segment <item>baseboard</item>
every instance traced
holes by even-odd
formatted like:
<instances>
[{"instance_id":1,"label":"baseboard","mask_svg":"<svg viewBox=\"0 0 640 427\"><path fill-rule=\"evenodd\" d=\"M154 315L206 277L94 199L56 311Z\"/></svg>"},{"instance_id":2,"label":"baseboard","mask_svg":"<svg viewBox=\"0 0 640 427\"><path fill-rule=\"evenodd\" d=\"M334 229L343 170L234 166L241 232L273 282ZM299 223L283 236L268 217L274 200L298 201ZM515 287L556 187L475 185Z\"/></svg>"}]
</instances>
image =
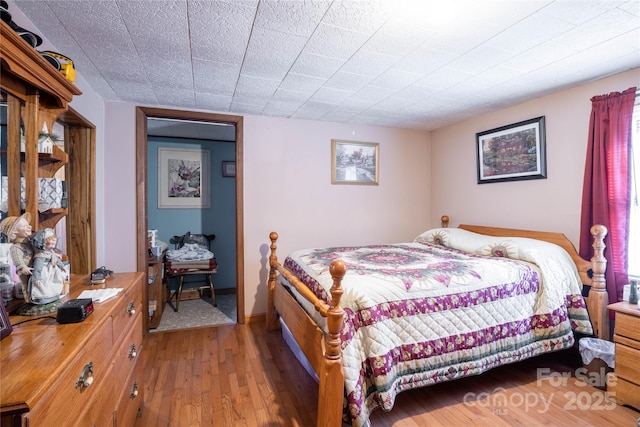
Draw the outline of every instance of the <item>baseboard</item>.
<instances>
[{"instance_id":1,"label":"baseboard","mask_svg":"<svg viewBox=\"0 0 640 427\"><path fill-rule=\"evenodd\" d=\"M245 323L265 323L266 325L266 314L256 314L258 315L245 316Z\"/></svg>"}]
</instances>

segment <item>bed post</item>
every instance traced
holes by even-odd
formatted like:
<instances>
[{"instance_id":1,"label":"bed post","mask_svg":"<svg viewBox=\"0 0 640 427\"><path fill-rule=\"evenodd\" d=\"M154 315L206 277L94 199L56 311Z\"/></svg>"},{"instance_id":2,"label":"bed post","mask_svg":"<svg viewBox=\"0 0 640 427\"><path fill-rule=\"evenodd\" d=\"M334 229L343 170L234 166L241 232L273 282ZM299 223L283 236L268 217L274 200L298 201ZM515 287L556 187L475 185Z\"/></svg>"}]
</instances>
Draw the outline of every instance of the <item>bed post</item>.
<instances>
[{"instance_id":1,"label":"bed post","mask_svg":"<svg viewBox=\"0 0 640 427\"><path fill-rule=\"evenodd\" d=\"M344 316L344 311L340 305L340 300L343 293L341 282L346 270L346 266L342 260L333 260L330 265L330 271L333 281L331 289L332 303L327 313L327 326L328 332L325 336L324 345L325 345L324 358L319 376L318 410L317 427L333 427L342 425L342 407L344 391L344 375L342 366L340 333Z\"/></svg>"},{"instance_id":2,"label":"bed post","mask_svg":"<svg viewBox=\"0 0 640 427\"><path fill-rule=\"evenodd\" d=\"M443 215L442 217L441 215L441 227L444 228L448 228L449 224L449 218L447 215Z\"/></svg>"},{"instance_id":3,"label":"bed post","mask_svg":"<svg viewBox=\"0 0 640 427\"><path fill-rule=\"evenodd\" d=\"M601 339L610 340L610 333L608 309L608 295L606 285L605 273L607 265L607 261L604 255L605 244L604 239L608 231L606 227L602 225L593 225L590 230L593 237L593 245L594 253L591 259L593 276L592 283L587 300L587 307L591 320L595 336Z\"/></svg>"},{"instance_id":4,"label":"bed post","mask_svg":"<svg viewBox=\"0 0 640 427\"><path fill-rule=\"evenodd\" d=\"M269 236L271 241L270 250L269 263L270 267L269 271L268 286L267 305L266 322L267 330L273 330L277 328L277 320L275 315L274 296L277 277L277 271L276 267L277 261L277 257L276 253L277 247L276 242L278 238L278 233L272 231Z\"/></svg>"}]
</instances>

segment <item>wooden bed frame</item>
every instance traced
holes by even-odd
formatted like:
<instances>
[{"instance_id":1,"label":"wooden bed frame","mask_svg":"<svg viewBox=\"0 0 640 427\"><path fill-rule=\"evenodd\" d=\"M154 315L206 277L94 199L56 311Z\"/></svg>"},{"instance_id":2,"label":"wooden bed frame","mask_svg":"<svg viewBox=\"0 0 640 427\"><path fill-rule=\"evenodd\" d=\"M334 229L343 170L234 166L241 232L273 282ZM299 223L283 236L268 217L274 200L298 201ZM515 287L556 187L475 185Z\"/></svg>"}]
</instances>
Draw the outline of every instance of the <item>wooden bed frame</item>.
<instances>
[{"instance_id":1,"label":"wooden bed frame","mask_svg":"<svg viewBox=\"0 0 640 427\"><path fill-rule=\"evenodd\" d=\"M270 265L266 320L268 329L272 330L281 327L277 318L282 318L299 347L318 376L319 384L317 427L333 427L342 425L344 378L342 365L340 332L344 313L340 305L340 301L343 291L341 283L346 271L345 264L340 260L334 260L329 267L334 284L331 289L332 303L328 305L317 297L291 272L280 264L276 255L278 234L273 231L269 236L271 241L269 261ZM574 260L584 284L591 287L586 302L595 337L609 340L608 296L606 289L605 273L607 261L603 254L605 246L603 240L607 233L606 226L594 225L590 230L593 237L594 254L590 261L581 258L571 241L562 233L536 231L469 225L460 225L459 228L486 235L497 236L526 237L554 243L565 249ZM324 333L285 287L277 281L278 274L282 275L303 297L313 304L316 310L327 319L327 334ZM441 218L442 227L448 227L449 219L446 215Z\"/></svg>"}]
</instances>

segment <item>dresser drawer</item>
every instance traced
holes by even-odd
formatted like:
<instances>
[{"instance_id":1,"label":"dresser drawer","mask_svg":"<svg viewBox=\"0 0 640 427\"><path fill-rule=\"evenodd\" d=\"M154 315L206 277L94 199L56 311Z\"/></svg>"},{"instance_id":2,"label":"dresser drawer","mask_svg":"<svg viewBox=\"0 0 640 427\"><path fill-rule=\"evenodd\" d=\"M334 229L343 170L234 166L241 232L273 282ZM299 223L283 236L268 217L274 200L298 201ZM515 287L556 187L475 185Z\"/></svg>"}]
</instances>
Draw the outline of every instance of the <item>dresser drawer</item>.
<instances>
[{"instance_id":1,"label":"dresser drawer","mask_svg":"<svg viewBox=\"0 0 640 427\"><path fill-rule=\"evenodd\" d=\"M69 420L65 426L89 427L114 427L115 413L114 400L110 397L115 395L116 389L116 384L112 381L102 381L97 395L88 405L78 420ZM113 364L109 375L113 372Z\"/></svg>"},{"instance_id":2,"label":"dresser drawer","mask_svg":"<svg viewBox=\"0 0 640 427\"><path fill-rule=\"evenodd\" d=\"M112 311L114 332L114 344L119 341L120 334L132 327L134 318L136 318L136 314L141 313L142 305L142 292L136 287L128 289L126 293L122 295L117 307Z\"/></svg>"},{"instance_id":3,"label":"dresser drawer","mask_svg":"<svg viewBox=\"0 0 640 427\"><path fill-rule=\"evenodd\" d=\"M144 401L143 386L142 380L144 372L142 358L136 358L126 385L122 385L121 394L116 409L116 427L126 427L134 425L138 412L142 410Z\"/></svg>"},{"instance_id":4,"label":"dresser drawer","mask_svg":"<svg viewBox=\"0 0 640 427\"><path fill-rule=\"evenodd\" d=\"M640 385L640 350L635 349L621 344L615 344L615 372L618 378L621 378L634 383Z\"/></svg>"},{"instance_id":5,"label":"dresser drawer","mask_svg":"<svg viewBox=\"0 0 640 427\"><path fill-rule=\"evenodd\" d=\"M114 357L114 368L113 380L120 388L124 386L137 360L141 358L142 340L142 313L137 313L134 319L134 323L123 338L115 352ZM121 392L119 387L116 394Z\"/></svg>"},{"instance_id":6,"label":"dresser drawer","mask_svg":"<svg viewBox=\"0 0 640 427\"><path fill-rule=\"evenodd\" d=\"M616 312L615 329L615 334L640 342L640 329L638 326L640 323L639 317L630 315L622 312Z\"/></svg>"},{"instance_id":7,"label":"dresser drawer","mask_svg":"<svg viewBox=\"0 0 640 427\"><path fill-rule=\"evenodd\" d=\"M100 387L109 382L108 376L112 363L109 357L112 345L112 323L108 320L99 331L90 337L84 348L69 365L58 379L39 402L26 416L31 427L73 425L75 420L79 419L82 412L96 396L101 397ZM83 375L90 385L84 385L80 379ZM38 369L37 364L33 369Z\"/></svg>"},{"instance_id":8,"label":"dresser drawer","mask_svg":"<svg viewBox=\"0 0 640 427\"><path fill-rule=\"evenodd\" d=\"M609 383L608 392L610 398L620 405L629 405L639 410L640 410L640 385L629 382L623 379L618 376L614 381L613 384Z\"/></svg>"}]
</instances>

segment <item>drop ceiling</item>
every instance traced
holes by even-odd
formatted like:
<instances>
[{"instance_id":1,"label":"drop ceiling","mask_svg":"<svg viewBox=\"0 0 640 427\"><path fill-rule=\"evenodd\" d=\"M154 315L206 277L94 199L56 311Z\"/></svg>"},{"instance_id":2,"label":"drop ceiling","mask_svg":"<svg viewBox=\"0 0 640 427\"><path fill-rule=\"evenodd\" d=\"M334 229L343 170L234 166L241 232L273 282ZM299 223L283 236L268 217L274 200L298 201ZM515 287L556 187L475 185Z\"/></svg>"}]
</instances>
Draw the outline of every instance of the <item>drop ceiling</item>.
<instances>
[{"instance_id":1,"label":"drop ceiling","mask_svg":"<svg viewBox=\"0 0 640 427\"><path fill-rule=\"evenodd\" d=\"M72 58L81 77L106 100L183 109L194 109L241 115L248 114L345 123L431 130L640 66L640 1L550 1L302 0L204 0L147 1L103 0L72 1L50 0L10 0L9 13L18 9L29 19L17 22L27 29L37 29L58 51Z\"/></svg>"}]
</instances>

